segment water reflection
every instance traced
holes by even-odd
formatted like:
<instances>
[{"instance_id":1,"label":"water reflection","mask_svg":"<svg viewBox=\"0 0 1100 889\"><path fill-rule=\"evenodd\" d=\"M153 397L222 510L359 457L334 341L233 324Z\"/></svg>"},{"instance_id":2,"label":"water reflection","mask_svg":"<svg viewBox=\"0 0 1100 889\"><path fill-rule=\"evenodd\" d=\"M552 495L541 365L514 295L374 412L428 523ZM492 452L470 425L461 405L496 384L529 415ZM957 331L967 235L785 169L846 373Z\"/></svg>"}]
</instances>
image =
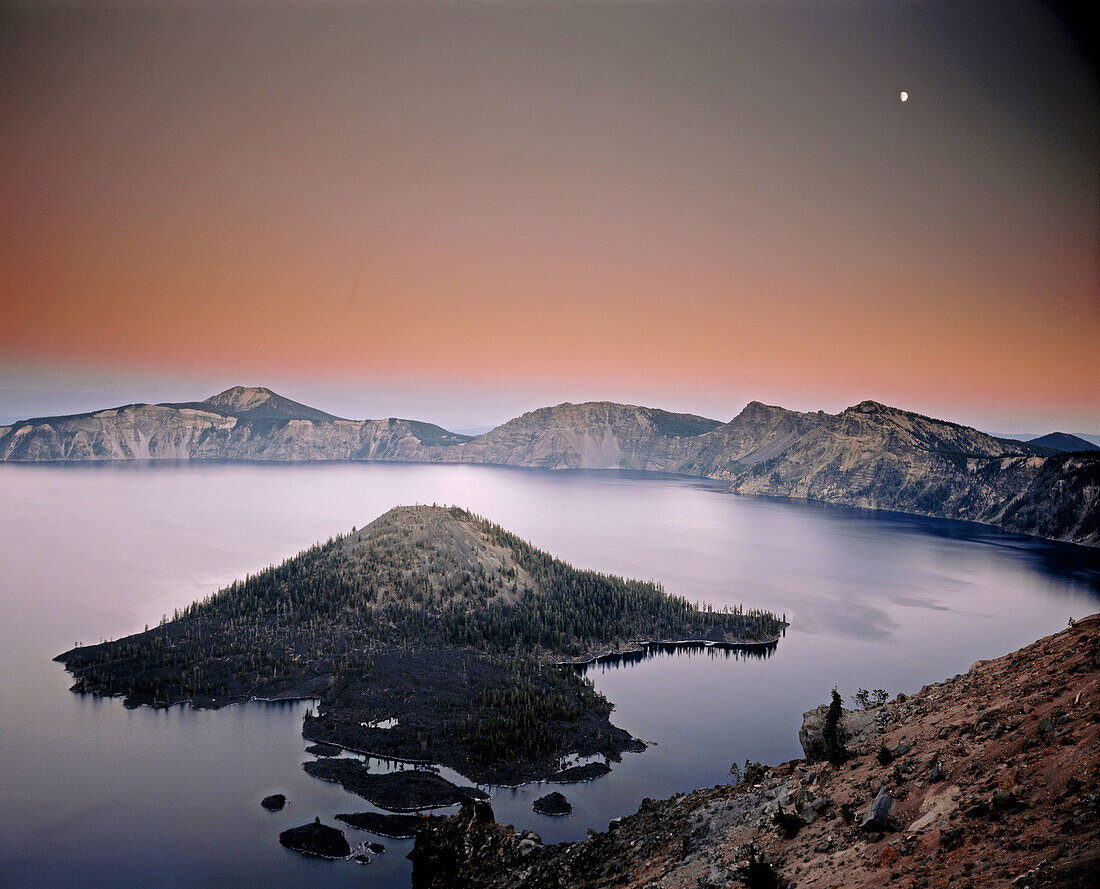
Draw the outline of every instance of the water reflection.
<instances>
[{"instance_id":1,"label":"water reflection","mask_svg":"<svg viewBox=\"0 0 1100 889\"><path fill-rule=\"evenodd\" d=\"M613 667L630 666L646 660L667 657L680 657L704 654L712 659L737 660L766 660L774 654L778 644L777 640L760 643L715 643L696 641L668 642L650 642L640 643L640 648L598 655L588 661L574 665L582 674L594 667Z\"/></svg>"}]
</instances>

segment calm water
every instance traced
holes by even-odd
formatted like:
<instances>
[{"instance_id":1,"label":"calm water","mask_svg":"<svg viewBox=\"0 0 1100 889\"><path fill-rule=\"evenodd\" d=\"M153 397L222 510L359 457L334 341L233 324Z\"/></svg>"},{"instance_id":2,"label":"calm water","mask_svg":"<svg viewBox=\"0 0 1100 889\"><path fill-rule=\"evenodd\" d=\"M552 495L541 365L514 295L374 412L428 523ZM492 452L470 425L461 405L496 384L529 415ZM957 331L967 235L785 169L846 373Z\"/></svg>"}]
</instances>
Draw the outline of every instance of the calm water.
<instances>
[{"instance_id":1,"label":"calm water","mask_svg":"<svg viewBox=\"0 0 1100 889\"><path fill-rule=\"evenodd\" d=\"M734 760L780 761L800 754L796 736L802 711L824 701L835 684L849 697L859 686L909 692L1065 626L1067 619L1100 610L1100 553L1003 535L974 526L735 497L701 480L605 472L550 473L482 467L329 464L294 465L0 466L0 819L0 886L162 887L407 886L409 842L383 840L388 851L368 867L306 860L278 846L277 832L308 820L371 806L304 773L300 723L306 704L248 704L216 712L125 710L118 701L71 695L69 678L50 658L75 644L130 634L238 576L276 562L325 537L365 524L397 503L454 503L473 509L578 566L660 581L669 591L718 606L737 603L785 612L793 624L770 659L715 653L661 655L632 666L592 668L597 687L617 705L613 721L653 744L644 754L627 755L608 778L564 789L576 808L567 820L537 816L529 804L547 788L493 789L497 818L539 831L546 840L575 839L636 808L640 800L719 783ZM267 814L258 800L277 790L291 799L283 813ZM348 829L352 844L374 837Z\"/></svg>"}]
</instances>

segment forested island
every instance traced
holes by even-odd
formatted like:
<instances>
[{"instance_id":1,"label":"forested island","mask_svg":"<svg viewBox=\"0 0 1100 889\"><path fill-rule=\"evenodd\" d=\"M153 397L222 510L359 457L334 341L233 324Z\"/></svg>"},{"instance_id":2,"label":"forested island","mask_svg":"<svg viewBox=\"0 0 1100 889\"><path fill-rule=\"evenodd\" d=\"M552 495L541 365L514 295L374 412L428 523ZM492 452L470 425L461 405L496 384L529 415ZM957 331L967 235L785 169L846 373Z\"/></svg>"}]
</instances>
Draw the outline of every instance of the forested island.
<instances>
[{"instance_id":1,"label":"forested island","mask_svg":"<svg viewBox=\"0 0 1100 889\"><path fill-rule=\"evenodd\" d=\"M319 698L319 711L306 717L302 732L307 738L377 755L447 765L480 783L517 783L554 776L566 754L601 755L613 760L644 745L610 722L611 705L576 668L558 662L631 647L637 641L697 639L719 644L774 646L787 623L772 613L738 608L719 611L700 608L654 584L573 568L490 522L456 507L397 507L363 528L314 546L287 561L236 582L147 631L120 640L75 648L56 657L77 677L73 691L125 696L126 705L218 707L254 698Z\"/></svg>"}]
</instances>

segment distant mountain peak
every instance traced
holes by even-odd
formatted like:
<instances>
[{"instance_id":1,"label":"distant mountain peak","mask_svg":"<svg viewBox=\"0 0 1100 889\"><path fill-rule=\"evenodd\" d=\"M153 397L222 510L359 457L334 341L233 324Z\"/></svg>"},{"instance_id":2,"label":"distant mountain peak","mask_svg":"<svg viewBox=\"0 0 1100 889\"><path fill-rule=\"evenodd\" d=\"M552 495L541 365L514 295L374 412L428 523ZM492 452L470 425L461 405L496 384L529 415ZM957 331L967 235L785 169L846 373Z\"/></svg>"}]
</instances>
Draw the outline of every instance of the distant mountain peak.
<instances>
[{"instance_id":1,"label":"distant mountain peak","mask_svg":"<svg viewBox=\"0 0 1100 889\"><path fill-rule=\"evenodd\" d=\"M204 400L200 403L227 415L247 417L253 419L301 419L324 422L341 419L335 416L284 397L265 387L233 386Z\"/></svg>"},{"instance_id":2,"label":"distant mountain peak","mask_svg":"<svg viewBox=\"0 0 1100 889\"><path fill-rule=\"evenodd\" d=\"M747 413L769 413L786 410L786 409L773 405L770 405L757 400L753 400L748 403L742 411L742 414Z\"/></svg>"},{"instance_id":3,"label":"distant mountain peak","mask_svg":"<svg viewBox=\"0 0 1100 889\"><path fill-rule=\"evenodd\" d=\"M273 391L265 387L233 386L204 400L203 403L218 407L246 410L277 396Z\"/></svg>"},{"instance_id":4,"label":"distant mountain peak","mask_svg":"<svg viewBox=\"0 0 1100 889\"><path fill-rule=\"evenodd\" d=\"M1045 435L1031 439L1028 443L1032 445L1049 448L1058 451L1100 451L1100 446L1073 434L1062 432L1052 432Z\"/></svg>"},{"instance_id":5,"label":"distant mountain peak","mask_svg":"<svg viewBox=\"0 0 1100 889\"><path fill-rule=\"evenodd\" d=\"M899 412L899 409L884 404L873 400L865 400L857 404L846 409L845 413L864 413L871 414L895 412Z\"/></svg>"}]
</instances>

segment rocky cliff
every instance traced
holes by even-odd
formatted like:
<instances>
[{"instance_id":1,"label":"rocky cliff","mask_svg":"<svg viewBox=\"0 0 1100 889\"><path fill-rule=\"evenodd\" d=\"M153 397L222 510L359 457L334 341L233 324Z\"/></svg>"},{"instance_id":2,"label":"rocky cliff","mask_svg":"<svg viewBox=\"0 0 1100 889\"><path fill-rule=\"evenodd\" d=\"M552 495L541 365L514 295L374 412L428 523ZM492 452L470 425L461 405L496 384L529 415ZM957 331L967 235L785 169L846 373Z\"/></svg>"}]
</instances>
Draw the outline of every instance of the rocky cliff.
<instances>
[{"instance_id":1,"label":"rocky cliff","mask_svg":"<svg viewBox=\"0 0 1100 889\"><path fill-rule=\"evenodd\" d=\"M234 388L198 403L133 405L81 415L35 419L0 428L0 461L166 459L277 460L375 460L480 463L560 469L629 469L672 472L730 481L733 493L796 498L981 522L1023 533L1093 545L1100 543L1100 452L1053 453L1048 449L992 437L974 429L867 401L836 414L797 412L753 402L729 423L644 407L606 402L566 403L529 412L475 438L454 434L432 424L403 419L345 420L288 400L266 389Z\"/></svg>"},{"instance_id":2,"label":"rocky cliff","mask_svg":"<svg viewBox=\"0 0 1100 889\"><path fill-rule=\"evenodd\" d=\"M591 402L582 404L566 403L529 412L498 427L471 441L461 449L459 459L466 462L527 466L554 469L633 469L667 471L680 471L686 455L693 455L704 446L700 442L721 424L717 421L687 414L677 414L650 408L606 402ZM449 452L440 458L451 460Z\"/></svg>"},{"instance_id":3,"label":"rocky cliff","mask_svg":"<svg viewBox=\"0 0 1100 889\"><path fill-rule=\"evenodd\" d=\"M1024 533L1091 544L1100 542L1100 459L1086 454L1042 456L1027 453L1025 444L1014 445L969 428L865 401L834 416L824 415L818 424L774 456L749 466L736 467L731 490L736 493L799 498L873 509L882 509L981 522Z\"/></svg>"},{"instance_id":4,"label":"rocky cliff","mask_svg":"<svg viewBox=\"0 0 1100 889\"><path fill-rule=\"evenodd\" d=\"M723 887L894 887L918 889L943 886L1097 887L1100 857L1100 615L1093 615L1064 631L997 660L976 663L970 671L868 711L844 715L860 732L846 740L851 758L837 764L796 760L771 767L753 766L740 784L719 786L664 800L643 800L639 811L580 842L544 846L536 835L495 824L487 804L469 805L458 815L432 822L419 834L412 855L414 889L543 889L584 886L593 889L719 889Z\"/></svg>"}]
</instances>

